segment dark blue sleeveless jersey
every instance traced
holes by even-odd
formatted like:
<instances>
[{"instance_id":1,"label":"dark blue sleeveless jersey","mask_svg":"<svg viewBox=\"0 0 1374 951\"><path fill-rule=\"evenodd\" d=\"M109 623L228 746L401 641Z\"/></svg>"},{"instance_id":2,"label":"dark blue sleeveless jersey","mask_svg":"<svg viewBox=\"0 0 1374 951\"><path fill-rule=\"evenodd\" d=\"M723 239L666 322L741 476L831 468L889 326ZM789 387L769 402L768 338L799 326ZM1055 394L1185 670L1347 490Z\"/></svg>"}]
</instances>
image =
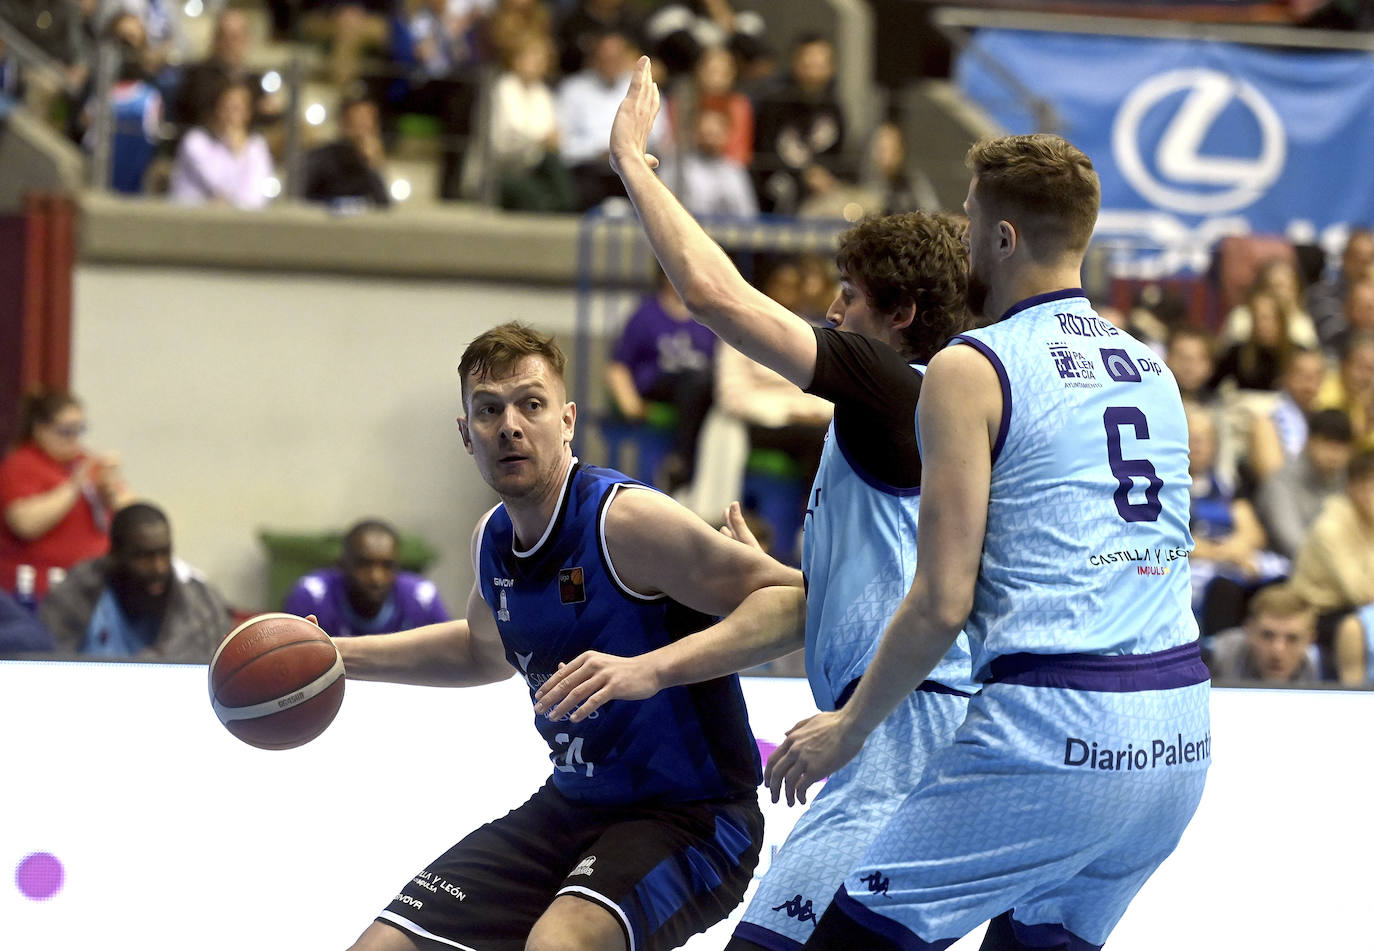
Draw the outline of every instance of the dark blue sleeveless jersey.
<instances>
[{"instance_id":1,"label":"dark blue sleeveless jersey","mask_svg":"<svg viewBox=\"0 0 1374 951\"><path fill-rule=\"evenodd\" d=\"M616 471L580 465L574 461L551 523L531 550L517 552L513 526L504 505L496 506L485 519L476 560L480 593L496 618L508 661L523 675L532 696L559 666L589 649L623 657L643 654L710 625L712 619L664 596L645 598L622 585L607 557L603 531L605 509L619 491L655 491ZM550 747L556 788L572 800L600 804L678 802L751 794L761 780L760 761L736 675L696 684L669 688L644 701L612 701L580 724L536 715L536 727Z\"/></svg>"}]
</instances>

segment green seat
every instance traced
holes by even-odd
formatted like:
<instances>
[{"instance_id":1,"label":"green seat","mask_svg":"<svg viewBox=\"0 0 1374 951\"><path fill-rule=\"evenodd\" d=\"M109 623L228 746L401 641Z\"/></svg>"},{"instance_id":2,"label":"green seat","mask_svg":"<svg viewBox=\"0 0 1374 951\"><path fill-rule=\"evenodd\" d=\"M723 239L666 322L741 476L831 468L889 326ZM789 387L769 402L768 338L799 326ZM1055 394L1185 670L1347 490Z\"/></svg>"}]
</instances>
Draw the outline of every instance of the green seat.
<instances>
[{"instance_id":1,"label":"green seat","mask_svg":"<svg viewBox=\"0 0 1374 951\"><path fill-rule=\"evenodd\" d=\"M300 577L312 571L337 564L342 550L343 531L308 533L292 533L261 530L258 537L268 555L268 579L267 606L272 610L279 609L287 593ZM398 549L398 562L401 569L423 574L437 558L438 552L420 537L402 533Z\"/></svg>"},{"instance_id":2,"label":"green seat","mask_svg":"<svg viewBox=\"0 0 1374 951\"><path fill-rule=\"evenodd\" d=\"M782 450L765 448L755 448L750 450L746 462L746 473L765 475L784 480L802 478L803 474L800 467L792 457Z\"/></svg>"},{"instance_id":3,"label":"green seat","mask_svg":"<svg viewBox=\"0 0 1374 951\"><path fill-rule=\"evenodd\" d=\"M442 125L437 117L418 113L405 113L396 118L396 130L401 137L421 139L438 139L442 134L443 130Z\"/></svg>"}]
</instances>

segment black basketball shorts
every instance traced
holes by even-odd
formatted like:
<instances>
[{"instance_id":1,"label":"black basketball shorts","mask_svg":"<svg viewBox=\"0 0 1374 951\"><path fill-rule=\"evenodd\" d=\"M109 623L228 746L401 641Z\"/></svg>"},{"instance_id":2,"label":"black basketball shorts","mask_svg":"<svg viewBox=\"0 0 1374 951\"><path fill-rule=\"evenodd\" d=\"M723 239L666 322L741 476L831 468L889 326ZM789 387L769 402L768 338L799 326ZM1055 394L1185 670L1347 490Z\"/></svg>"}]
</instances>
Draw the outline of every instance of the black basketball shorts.
<instances>
[{"instance_id":1,"label":"black basketball shorts","mask_svg":"<svg viewBox=\"0 0 1374 951\"><path fill-rule=\"evenodd\" d=\"M667 951L723 919L741 902L762 848L763 819L755 797L665 805L602 807L575 803L562 796L549 781L522 806L472 832L408 882L377 919L443 946L474 951L521 951L532 926L558 895L574 895L602 906L621 924L629 951Z\"/></svg>"}]
</instances>

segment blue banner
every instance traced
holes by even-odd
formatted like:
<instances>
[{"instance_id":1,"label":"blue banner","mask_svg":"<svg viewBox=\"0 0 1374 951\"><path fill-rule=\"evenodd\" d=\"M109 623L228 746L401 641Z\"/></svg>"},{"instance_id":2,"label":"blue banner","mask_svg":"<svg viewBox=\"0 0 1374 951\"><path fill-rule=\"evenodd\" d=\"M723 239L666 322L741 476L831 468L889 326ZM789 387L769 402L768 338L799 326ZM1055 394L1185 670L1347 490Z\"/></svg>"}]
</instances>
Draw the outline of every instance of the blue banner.
<instances>
[{"instance_id":1,"label":"blue banner","mask_svg":"<svg viewBox=\"0 0 1374 951\"><path fill-rule=\"evenodd\" d=\"M1053 109L1057 131L1090 155L1102 181L1102 212L1095 240L1131 247L1162 249L1158 255L1131 255L1145 273L1205 268L1212 245L1223 235L1254 232L1289 235L1295 241L1337 246L1350 226L1374 222L1374 57L1364 53L1287 51L1212 42L980 30L956 66L959 87L1011 134L1039 131L1027 104L1012 93L1010 76Z\"/></svg>"}]
</instances>

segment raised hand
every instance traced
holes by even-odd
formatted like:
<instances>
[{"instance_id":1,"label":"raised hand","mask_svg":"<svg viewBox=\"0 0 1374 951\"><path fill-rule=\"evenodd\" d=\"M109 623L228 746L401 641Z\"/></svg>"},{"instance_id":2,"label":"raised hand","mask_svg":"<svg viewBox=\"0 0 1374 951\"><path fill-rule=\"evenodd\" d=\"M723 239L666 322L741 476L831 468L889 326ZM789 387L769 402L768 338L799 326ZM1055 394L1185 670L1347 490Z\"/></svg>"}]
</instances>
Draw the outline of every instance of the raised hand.
<instances>
[{"instance_id":1,"label":"raised hand","mask_svg":"<svg viewBox=\"0 0 1374 951\"><path fill-rule=\"evenodd\" d=\"M629 89L617 112L611 131L609 149L611 167L618 174L623 175L628 163L644 160L650 169L658 167L658 159L647 152L647 141L660 108L660 93L652 77L649 57L641 56L633 72Z\"/></svg>"}]
</instances>

